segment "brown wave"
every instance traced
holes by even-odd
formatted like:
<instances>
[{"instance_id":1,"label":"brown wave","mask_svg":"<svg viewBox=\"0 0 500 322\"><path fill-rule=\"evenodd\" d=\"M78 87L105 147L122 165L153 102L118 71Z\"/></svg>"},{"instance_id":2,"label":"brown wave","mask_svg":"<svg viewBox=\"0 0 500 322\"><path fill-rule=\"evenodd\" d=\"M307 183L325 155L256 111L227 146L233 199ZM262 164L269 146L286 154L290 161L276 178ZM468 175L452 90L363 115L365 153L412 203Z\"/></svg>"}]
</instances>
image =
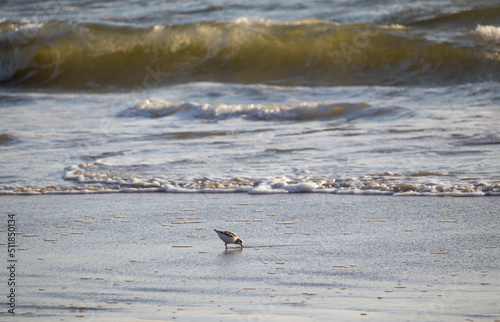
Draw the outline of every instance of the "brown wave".
<instances>
[{"instance_id":1,"label":"brown wave","mask_svg":"<svg viewBox=\"0 0 500 322\"><path fill-rule=\"evenodd\" d=\"M37 25L7 22L0 22L0 80L3 85L18 87L57 88L64 90L91 90L102 91L126 89L139 90L180 83L202 81L320 86L355 85L409 85L472 82L489 77L498 78L500 62L492 52L478 43L472 46L443 42L430 41L410 28L367 24L340 26L327 21L313 20L286 22L241 20L233 22L208 22L175 26L156 26L148 28L115 27L96 24L75 24L68 22L50 22Z\"/></svg>"}]
</instances>

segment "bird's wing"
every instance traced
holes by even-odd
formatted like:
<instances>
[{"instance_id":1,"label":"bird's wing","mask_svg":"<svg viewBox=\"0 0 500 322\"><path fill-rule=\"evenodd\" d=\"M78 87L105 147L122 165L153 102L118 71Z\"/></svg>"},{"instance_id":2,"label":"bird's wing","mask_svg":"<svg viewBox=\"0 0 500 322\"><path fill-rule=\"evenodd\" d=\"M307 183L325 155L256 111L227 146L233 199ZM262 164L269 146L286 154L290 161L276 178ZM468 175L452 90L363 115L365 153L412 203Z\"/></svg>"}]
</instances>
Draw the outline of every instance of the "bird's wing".
<instances>
[{"instance_id":1,"label":"bird's wing","mask_svg":"<svg viewBox=\"0 0 500 322\"><path fill-rule=\"evenodd\" d=\"M222 233L226 235L231 237L235 237L236 239L237 235L236 234L230 231L223 231Z\"/></svg>"}]
</instances>

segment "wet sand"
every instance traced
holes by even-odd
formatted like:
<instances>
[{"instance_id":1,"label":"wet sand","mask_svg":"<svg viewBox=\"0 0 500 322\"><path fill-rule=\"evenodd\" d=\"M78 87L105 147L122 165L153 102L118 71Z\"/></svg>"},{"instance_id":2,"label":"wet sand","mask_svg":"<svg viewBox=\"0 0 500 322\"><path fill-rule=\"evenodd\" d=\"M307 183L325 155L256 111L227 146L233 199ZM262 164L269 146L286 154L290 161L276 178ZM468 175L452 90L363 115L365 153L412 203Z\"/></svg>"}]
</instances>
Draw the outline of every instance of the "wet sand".
<instances>
[{"instance_id":1,"label":"wet sand","mask_svg":"<svg viewBox=\"0 0 500 322\"><path fill-rule=\"evenodd\" d=\"M367 196L316 194L249 195L245 194L158 194L55 195L45 196L0 196L4 218L1 228L7 228L7 213L14 213L16 222L16 318L29 321L149 321L165 320L188 321L357 321L369 320L388 321L492 321L500 318L500 198L454 198ZM213 228L234 231L243 239L244 249L231 245L227 251ZM7 264L7 231L1 231L2 267ZM4 282L0 289L4 300L9 290ZM3 304L0 320L10 319ZM1 276L9 274L4 268Z\"/></svg>"}]
</instances>

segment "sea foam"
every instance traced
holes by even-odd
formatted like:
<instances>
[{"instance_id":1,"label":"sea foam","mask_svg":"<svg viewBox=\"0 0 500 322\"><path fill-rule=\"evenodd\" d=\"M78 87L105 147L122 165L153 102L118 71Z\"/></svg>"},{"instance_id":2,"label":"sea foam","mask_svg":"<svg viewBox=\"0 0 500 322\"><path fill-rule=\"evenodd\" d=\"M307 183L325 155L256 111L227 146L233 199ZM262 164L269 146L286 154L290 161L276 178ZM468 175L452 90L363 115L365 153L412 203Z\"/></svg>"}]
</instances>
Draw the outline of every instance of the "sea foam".
<instances>
[{"instance_id":1,"label":"sea foam","mask_svg":"<svg viewBox=\"0 0 500 322\"><path fill-rule=\"evenodd\" d=\"M478 25L475 30L475 32L483 38L483 39L491 41L500 41L500 27L494 26L486 26Z\"/></svg>"}]
</instances>

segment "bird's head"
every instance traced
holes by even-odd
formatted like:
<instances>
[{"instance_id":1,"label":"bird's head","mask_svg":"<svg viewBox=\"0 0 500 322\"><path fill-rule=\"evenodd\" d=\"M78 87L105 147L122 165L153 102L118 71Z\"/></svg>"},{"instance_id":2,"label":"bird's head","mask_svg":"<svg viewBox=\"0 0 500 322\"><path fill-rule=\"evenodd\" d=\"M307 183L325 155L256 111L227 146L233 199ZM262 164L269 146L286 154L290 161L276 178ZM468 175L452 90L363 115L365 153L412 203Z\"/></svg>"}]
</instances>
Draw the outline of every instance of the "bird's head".
<instances>
[{"instance_id":1,"label":"bird's head","mask_svg":"<svg viewBox=\"0 0 500 322\"><path fill-rule=\"evenodd\" d=\"M242 243L243 243L241 239L239 237L235 242L235 244L239 244L239 245L243 246Z\"/></svg>"}]
</instances>

